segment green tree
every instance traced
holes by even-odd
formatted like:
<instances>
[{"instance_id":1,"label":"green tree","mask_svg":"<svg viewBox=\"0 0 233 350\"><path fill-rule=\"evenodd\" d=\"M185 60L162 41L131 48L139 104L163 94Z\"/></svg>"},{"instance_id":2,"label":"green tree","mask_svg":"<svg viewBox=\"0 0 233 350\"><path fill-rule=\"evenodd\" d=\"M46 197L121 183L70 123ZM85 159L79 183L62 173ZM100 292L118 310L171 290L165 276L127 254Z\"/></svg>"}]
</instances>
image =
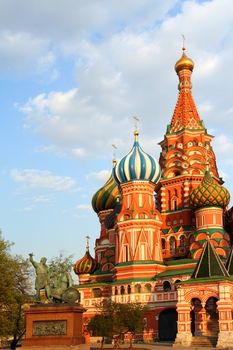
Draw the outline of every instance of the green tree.
<instances>
[{"instance_id":1,"label":"green tree","mask_svg":"<svg viewBox=\"0 0 233 350\"><path fill-rule=\"evenodd\" d=\"M49 267L50 273L53 273L54 271L58 273L60 273L62 272L64 268L68 271L70 272L72 271L73 261L73 255L67 256L69 257L63 257L65 256L61 253L60 252L59 256L55 257L49 261L48 265Z\"/></svg>"},{"instance_id":2,"label":"green tree","mask_svg":"<svg viewBox=\"0 0 233 350\"><path fill-rule=\"evenodd\" d=\"M31 288L31 281L30 276L31 270L28 261L19 256L12 256L10 253L11 244L3 239L1 234L0 236L0 306L1 310L0 315L0 338L5 339L11 338L11 348L15 349L16 345L25 332L25 325L23 311L24 305L30 300Z\"/></svg>"},{"instance_id":3,"label":"green tree","mask_svg":"<svg viewBox=\"0 0 233 350\"><path fill-rule=\"evenodd\" d=\"M112 318L106 315L102 314L96 314L90 321L87 326L88 331L92 333L92 335L102 336L101 344L101 348L102 350L105 338L106 337L112 337L113 333L113 322Z\"/></svg>"},{"instance_id":4,"label":"green tree","mask_svg":"<svg viewBox=\"0 0 233 350\"><path fill-rule=\"evenodd\" d=\"M138 333L142 333L144 328L144 316L147 310L146 306L143 305L139 303L127 303L125 304L121 304L121 309L120 313L122 316L122 321L124 329L124 333L131 333L130 340L130 344L129 348L132 348L132 340L135 334Z\"/></svg>"},{"instance_id":5,"label":"green tree","mask_svg":"<svg viewBox=\"0 0 233 350\"><path fill-rule=\"evenodd\" d=\"M110 300L105 300L96 306L97 312L95 316L91 319L88 325L88 330L94 334L102 337L101 348L103 345L104 337L110 337L118 335L118 337L122 334L131 333L130 342L130 348L132 348L132 339L136 332L140 333L143 331L144 327L143 319L146 311L146 307L139 303L129 303L123 304L119 303L115 303Z\"/></svg>"}]
</instances>

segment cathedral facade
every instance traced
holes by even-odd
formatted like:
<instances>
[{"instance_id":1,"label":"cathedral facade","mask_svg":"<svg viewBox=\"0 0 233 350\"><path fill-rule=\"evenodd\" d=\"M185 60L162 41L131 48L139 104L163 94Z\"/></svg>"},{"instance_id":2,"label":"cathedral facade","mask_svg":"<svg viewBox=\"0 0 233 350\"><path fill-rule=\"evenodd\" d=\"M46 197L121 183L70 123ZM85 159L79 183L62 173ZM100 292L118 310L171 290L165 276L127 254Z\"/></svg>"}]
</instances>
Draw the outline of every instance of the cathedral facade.
<instances>
[{"instance_id":1,"label":"cathedral facade","mask_svg":"<svg viewBox=\"0 0 233 350\"><path fill-rule=\"evenodd\" d=\"M132 149L119 161L114 160L112 174L106 183L93 196L92 205L99 218L100 226L100 234L95 243L95 258L90 255L88 243L85 256L76 262L74 270L79 277L79 288L82 305L87 309L84 321L87 322L96 312L95 305L105 298L122 303L139 302L147 305L148 311L144 321L145 326L143 337L148 340L174 340L176 344L190 345L208 341L213 345L221 346L228 338L229 346L233 344L232 304L233 300L233 271L230 232L226 230L227 207L230 200L230 195L218 173L215 156L211 143L213 137L207 131L200 117L193 99L191 77L194 65L183 49L183 54L176 63L175 68L179 81L179 93L173 116L163 139L160 143L161 153L158 161L140 146L139 133L135 129Z\"/></svg>"}]
</instances>

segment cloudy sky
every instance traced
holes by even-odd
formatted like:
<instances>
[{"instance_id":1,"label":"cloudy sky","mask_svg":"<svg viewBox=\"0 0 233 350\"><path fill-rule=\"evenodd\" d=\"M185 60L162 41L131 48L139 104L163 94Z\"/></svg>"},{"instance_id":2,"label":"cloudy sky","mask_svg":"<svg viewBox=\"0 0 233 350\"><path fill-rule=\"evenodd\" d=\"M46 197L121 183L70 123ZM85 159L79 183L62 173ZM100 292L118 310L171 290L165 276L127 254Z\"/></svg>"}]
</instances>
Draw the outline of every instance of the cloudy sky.
<instances>
[{"instance_id":1,"label":"cloudy sky","mask_svg":"<svg viewBox=\"0 0 233 350\"><path fill-rule=\"evenodd\" d=\"M177 97L177 77L174 70L174 64L181 54L182 41L181 34L185 34L187 53L195 62L193 77L193 94L201 116L209 132L215 135L214 146L220 173L224 178L226 187L233 193L233 97L233 7L232 0L193 1L169 0L0 0L0 103L1 129L0 146L1 158L0 185L1 219L0 226L6 239L15 242L13 251L25 255L33 251L37 259L44 255L50 258L56 256L61 252L66 255L74 254L75 260L83 255L86 235L91 235L91 248L99 233L98 217L91 209L91 199L94 192L100 188L110 173L112 158L112 143L117 145L117 158L122 156L131 148L133 127L132 116L140 116L140 141L144 150L158 157L160 149L157 143L162 139L173 112Z\"/></svg>"}]
</instances>

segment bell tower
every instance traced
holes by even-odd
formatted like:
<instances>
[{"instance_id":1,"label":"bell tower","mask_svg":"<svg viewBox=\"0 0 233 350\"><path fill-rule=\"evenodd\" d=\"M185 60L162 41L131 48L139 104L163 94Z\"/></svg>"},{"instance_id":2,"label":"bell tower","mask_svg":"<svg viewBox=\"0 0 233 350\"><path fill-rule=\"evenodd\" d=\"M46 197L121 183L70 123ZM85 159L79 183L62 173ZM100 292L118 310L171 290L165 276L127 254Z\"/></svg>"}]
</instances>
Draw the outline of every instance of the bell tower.
<instances>
[{"instance_id":1,"label":"bell tower","mask_svg":"<svg viewBox=\"0 0 233 350\"><path fill-rule=\"evenodd\" d=\"M162 171L160 183L157 189L157 207L161 212L163 223L162 231L164 235L163 253L165 257L176 257L188 255L189 237L195 228L195 219L189 200L191 191L200 184L204 176L206 169L206 164L208 160L211 175L218 183L222 183L218 173L214 153L211 145L212 137L207 131L202 120L201 120L192 96L192 88L191 77L194 66L193 60L187 57L185 47L182 48L183 52L181 58L175 63L175 70L179 79L179 83L178 87L179 93L178 98L171 121L167 128L164 138L160 143L162 149L159 161ZM174 238L173 243L170 242L169 235ZM182 245L179 238L182 237Z\"/></svg>"}]
</instances>

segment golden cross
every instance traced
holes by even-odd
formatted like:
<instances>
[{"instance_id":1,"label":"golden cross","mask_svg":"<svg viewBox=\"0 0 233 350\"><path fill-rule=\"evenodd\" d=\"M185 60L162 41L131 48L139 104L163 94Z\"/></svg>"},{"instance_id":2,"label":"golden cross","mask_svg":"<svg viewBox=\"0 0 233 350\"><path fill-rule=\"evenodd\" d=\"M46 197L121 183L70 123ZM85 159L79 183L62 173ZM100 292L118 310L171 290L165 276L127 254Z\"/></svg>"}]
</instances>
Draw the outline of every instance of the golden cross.
<instances>
[{"instance_id":1,"label":"golden cross","mask_svg":"<svg viewBox=\"0 0 233 350\"><path fill-rule=\"evenodd\" d=\"M183 46L182 50L185 51L186 47L185 49L185 38L184 34L182 34Z\"/></svg>"},{"instance_id":2,"label":"golden cross","mask_svg":"<svg viewBox=\"0 0 233 350\"><path fill-rule=\"evenodd\" d=\"M88 252L89 248L89 240L90 238L87 234L86 239L86 249Z\"/></svg>"},{"instance_id":3,"label":"golden cross","mask_svg":"<svg viewBox=\"0 0 233 350\"><path fill-rule=\"evenodd\" d=\"M137 116L133 116L134 121L134 125L135 131L138 131L138 124L140 120Z\"/></svg>"},{"instance_id":4,"label":"golden cross","mask_svg":"<svg viewBox=\"0 0 233 350\"><path fill-rule=\"evenodd\" d=\"M113 157L114 161L116 158L116 152L117 146L114 144L112 144L113 152Z\"/></svg>"}]
</instances>

